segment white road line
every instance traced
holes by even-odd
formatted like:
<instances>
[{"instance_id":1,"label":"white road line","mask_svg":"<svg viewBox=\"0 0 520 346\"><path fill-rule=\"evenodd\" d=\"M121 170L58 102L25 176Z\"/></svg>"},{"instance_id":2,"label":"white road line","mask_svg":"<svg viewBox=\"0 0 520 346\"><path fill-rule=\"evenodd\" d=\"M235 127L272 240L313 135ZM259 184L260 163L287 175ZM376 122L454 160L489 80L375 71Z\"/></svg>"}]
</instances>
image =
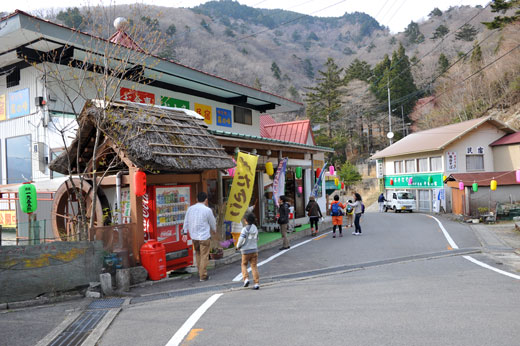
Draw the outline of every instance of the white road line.
<instances>
[{"instance_id":1,"label":"white road line","mask_svg":"<svg viewBox=\"0 0 520 346\"><path fill-rule=\"evenodd\" d=\"M219 294L215 294L209 298L191 315L169 341L165 346L178 346L183 340L203 314L224 294L219 292Z\"/></svg>"},{"instance_id":2,"label":"white road line","mask_svg":"<svg viewBox=\"0 0 520 346\"><path fill-rule=\"evenodd\" d=\"M470 256L462 256L466 259L480 266L491 270L501 274L515 279L520 280L520 276L502 270L491 266L487 264L477 260Z\"/></svg>"},{"instance_id":3,"label":"white road line","mask_svg":"<svg viewBox=\"0 0 520 346\"><path fill-rule=\"evenodd\" d=\"M483 262L479 261L474 258L470 256L461 256L464 258L469 261L482 267L496 272L503 275L519 280L520 280L520 276L502 270L491 266ZM436 218L432 216L428 215L430 217L436 220L444 234L448 242L453 249L458 249L458 247L446 230L440 221Z\"/></svg>"},{"instance_id":4,"label":"white road line","mask_svg":"<svg viewBox=\"0 0 520 346\"><path fill-rule=\"evenodd\" d=\"M430 215L426 215L434 219L439 225L442 231L450 246L454 249L459 249L459 248L453 240L447 231L442 224L436 217Z\"/></svg>"},{"instance_id":5,"label":"white road line","mask_svg":"<svg viewBox=\"0 0 520 346\"><path fill-rule=\"evenodd\" d=\"M256 267L259 267L267 263L280 256L289 251L307 243L315 240L319 240L321 238L317 237L319 238L312 238L305 241L299 243L290 247L289 249L283 250L272 256L263 261L258 263ZM240 272L232 281L235 282L242 281L242 275ZM325 235L331 233L331 231L322 234L319 236ZM248 272L251 272L251 268L248 268Z\"/></svg>"}]
</instances>

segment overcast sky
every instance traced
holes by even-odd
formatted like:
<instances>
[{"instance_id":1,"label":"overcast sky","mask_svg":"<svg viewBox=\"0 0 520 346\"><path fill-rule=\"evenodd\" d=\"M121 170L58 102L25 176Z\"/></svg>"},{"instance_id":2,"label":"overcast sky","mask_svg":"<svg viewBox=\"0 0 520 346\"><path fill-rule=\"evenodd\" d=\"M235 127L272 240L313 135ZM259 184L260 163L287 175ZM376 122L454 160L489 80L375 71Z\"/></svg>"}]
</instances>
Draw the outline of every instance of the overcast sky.
<instances>
[{"instance_id":1,"label":"overcast sky","mask_svg":"<svg viewBox=\"0 0 520 346\"><path fill-rule=\"evenodd\" d=\"M486 5L490 0L438 0L434 1L422 0L306 0L238 0L239 3L253 7L274 9L279 8L315 16L340 16L347 12L364 12L377 19L380 24L387 26L394 32L402 31L412 21L418 21L428 15L433 8L437 7L444 11L451 6L470 5ZM114 3L116 4L143 3L169 7L193 7L207 1L193 0L144 0L137 1L121 0L113 1L105 0L101 1L69 0L50 0L45 7L64 8L89 4L94 5ZM7 1L3 0L0 6L1 11L11 12L17 9L28 11L41 9L43 1L39 0L29 0Z\"/></svg>"}]
</instances>

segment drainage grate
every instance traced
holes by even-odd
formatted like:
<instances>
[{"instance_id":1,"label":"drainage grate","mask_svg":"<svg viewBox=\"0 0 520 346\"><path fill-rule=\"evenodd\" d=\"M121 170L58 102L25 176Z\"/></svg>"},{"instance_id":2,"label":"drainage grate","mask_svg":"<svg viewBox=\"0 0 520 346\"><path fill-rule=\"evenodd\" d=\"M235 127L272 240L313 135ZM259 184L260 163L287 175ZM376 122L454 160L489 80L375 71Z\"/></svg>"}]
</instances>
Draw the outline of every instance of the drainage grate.
<instances>
[{"instance_id":1,"label":"drainage grate","mask_svg":"<svg viewBox=\"0 0 520 346\"><path fill-rule=\"evenodd\" d=\"M124 299L118 298L110 298L106 299L100 299L92 301L87 308L88 310L93 309L104 309L117 308L121 307L124 302Z\"/></svg>"},{"instance_id":2,"label":"drainage grate","mask_svg":"<svg viewBox=\"0 0 520 346\"><path fill-rule=\"evenodd\" d=\"M51 342L48 346L58 346L65 345L69 346L81 345L88 336L107 312L109 310L89 310L84 312L71 324Z\"/></svg>"}]
</instances>

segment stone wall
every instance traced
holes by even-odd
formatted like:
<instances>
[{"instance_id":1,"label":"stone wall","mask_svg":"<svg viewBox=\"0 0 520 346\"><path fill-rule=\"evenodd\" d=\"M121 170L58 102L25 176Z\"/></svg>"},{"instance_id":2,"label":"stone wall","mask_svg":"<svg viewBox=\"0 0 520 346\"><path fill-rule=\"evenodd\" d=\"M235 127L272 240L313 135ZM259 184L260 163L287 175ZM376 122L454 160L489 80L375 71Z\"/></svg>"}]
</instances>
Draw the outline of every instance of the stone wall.
<instances>
[{"instance_id":1,"label":"stone wall","mask_svg":"<svg viewBox=\"0 0 520 346\"><path fill-rule=\"evenodd\" d=\"M43 294L70 290L79 287L88 285L90 281L98 281L103 263L103 246L101 241L93 242L55 242L38 245L18 246L0 246L0 303L33 299Z\"/></svg>"}]
</instances>

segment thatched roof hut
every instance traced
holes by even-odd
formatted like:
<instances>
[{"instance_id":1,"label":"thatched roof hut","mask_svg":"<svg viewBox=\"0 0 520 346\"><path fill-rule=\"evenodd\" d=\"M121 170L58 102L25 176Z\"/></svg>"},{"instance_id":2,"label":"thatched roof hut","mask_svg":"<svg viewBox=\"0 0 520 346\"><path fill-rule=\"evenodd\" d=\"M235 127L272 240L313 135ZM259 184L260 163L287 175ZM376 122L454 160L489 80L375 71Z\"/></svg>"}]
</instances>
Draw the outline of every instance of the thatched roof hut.
<instances>
[{"instance_id":1,"label":"thatched roof hut","mask_svg":"<svg viewBox=\"0 0 520 346\"><path fill-rule=\"evenodd\" d=\"M68 149L50 163L50 169L63 174L69 174L69 161L72 174L88 171L93 159L94 142L97 127L102 133L97 157L98 167L115 156L121 158L120 168L130 165L155 173L200 172L205 170L230 168L235 166L231 158L213 136L207 131L207 127L202 118L192 111L165 107L146 105L122 101L113 102L106 106L100 100L93 100L86 103L80 115L76 137ZM78 149L80 153L80 159L76 160Z\"/></svg>"}]
</instances>

